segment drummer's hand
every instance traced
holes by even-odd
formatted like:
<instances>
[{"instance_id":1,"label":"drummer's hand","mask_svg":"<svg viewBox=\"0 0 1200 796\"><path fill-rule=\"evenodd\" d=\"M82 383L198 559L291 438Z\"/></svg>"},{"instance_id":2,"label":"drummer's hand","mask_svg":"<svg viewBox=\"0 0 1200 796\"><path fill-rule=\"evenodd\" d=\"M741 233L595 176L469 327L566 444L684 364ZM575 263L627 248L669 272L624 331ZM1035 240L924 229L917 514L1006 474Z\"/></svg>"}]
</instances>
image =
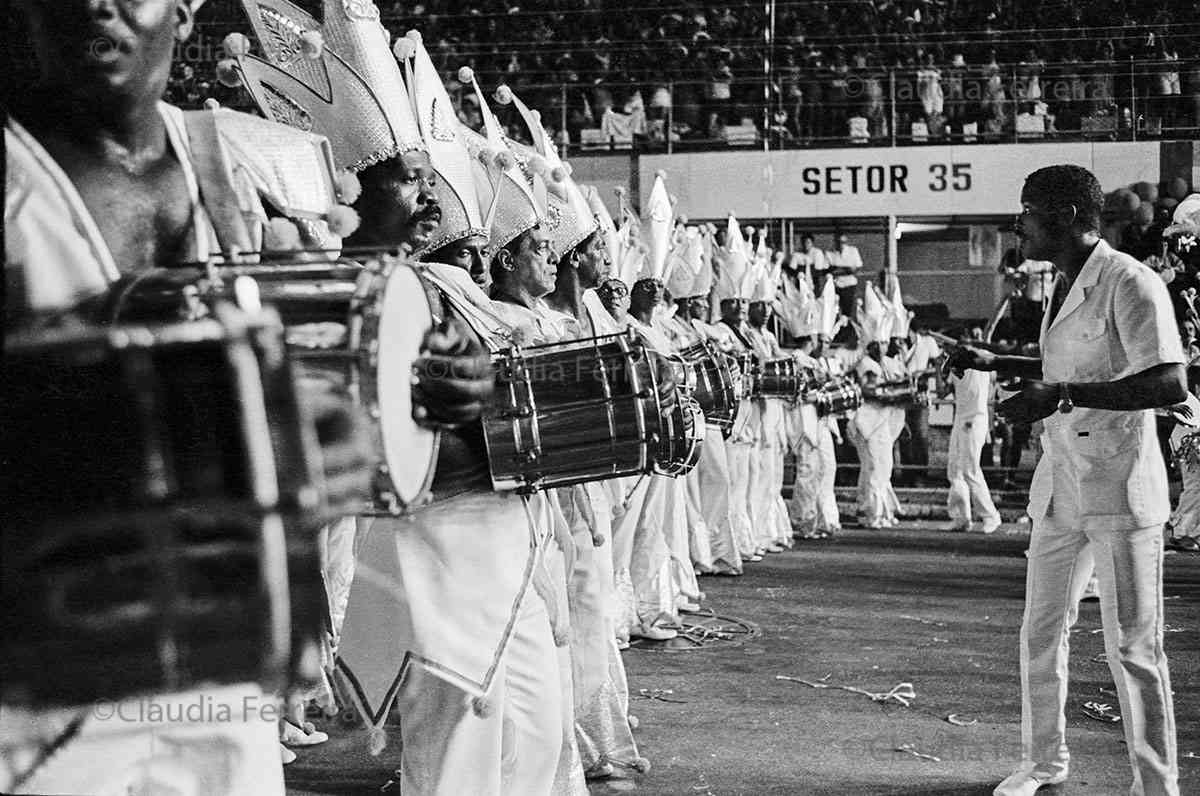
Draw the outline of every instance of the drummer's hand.
<instances>
[{"instance_id":1,"label":"drummer's hand","mask_svg":"<svg viewBox=\"0 0 1200 796\"><path fill-rule=\"evenodd\" d=\"M451 316L426 334L421 357L414 362L413 415L418 424L435 427L452 427L477 420L492 399L494 388L494 375L490 357L477 337L457 318Z\"/></svg>"},{"instance_id":2,"label":"drummer's hand","mask_svg":"<svg viewBox=\"0 0 1200 796\"><path fill-rule=\"evenodd\" d=\"M325 480L327 507L330 518L358 514L371 500L371 481L375 456L369 440L367 420L361 409L342 392L323 379L301 378L298 383L302 397L306 402L313 418L320 447Z\"/></svg>"},{"instance_id":3,"label":"drummer's hand","mask_svg":"<svg viewBox=\"0 0 1200 796\"><path fill-rule=\"evenodd\" d=\"M1050 416L1057 411L1059 400L1059 385L1037 380L1026 379L1020 382L1020 392L1000 403L996 411L1012 423L1032 423Z\"/></svg>"},{"instance_id":4,"label":"drummer's hand","mask_svg":"<svg viewBox=\"0 0 1200 796\"><path fill-rule=\"evenodd\" d=\"M969 369L973 370L986 371L994 369L996 355L986 350L967 345L963 345L953 348L948 355L946 365L956 376L962 377L964 371Z\"/></svg>"}]
</instances>

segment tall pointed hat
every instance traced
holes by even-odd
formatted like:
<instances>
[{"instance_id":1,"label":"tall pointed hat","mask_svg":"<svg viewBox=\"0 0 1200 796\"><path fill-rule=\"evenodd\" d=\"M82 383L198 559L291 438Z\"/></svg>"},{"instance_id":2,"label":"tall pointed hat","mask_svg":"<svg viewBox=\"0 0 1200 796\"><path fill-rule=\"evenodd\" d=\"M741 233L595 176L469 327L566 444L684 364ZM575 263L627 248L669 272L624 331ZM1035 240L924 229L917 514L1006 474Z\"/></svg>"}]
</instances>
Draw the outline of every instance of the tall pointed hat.
<instances>
[{"instance_id":1,"label":"tall pointed hat","mask_svg":"<svg viewBox=\"0 0 1200 796\"><path fill-rule=\"evenodd\" d=\"M904 304L898 274L890 273L886 281L886 296L892 316L892 324L890 332L892 337L907 337L911 320L909 312Z\"/></svg>"},{"instance_id":2,"label":"tall pointed hat","mask_svg":"<svg viewBox=\"0 0 1200 796\"><path fill-rule=\"evenodd\" d=\"M885 343L890 341L893 316L889 306L872 282L867 282L862 312L860 320L866 342L874 342Z\"/></svg>"},{"instance_id":3,"label":"tall pointed hat","mask_svg":"<svg viewBox=\"0 0 1200 796\"><path fill-rule=\"evenodd\" d=\"M819 316L820 320L817 333L827 339L832 339L839 326L839 302L834 277L827 274L819 298Z\"/></svg>"},{"instance_id":4,"label":"tall pointed hat","mask_svg":"<svg viewBox=\"0 0 1200 796\"><path fill-rule=\"evenodd\" d=\"M482 165L474 162L459 130L460 126L451 100L418 31L411 30L394 45L394 53L403 65L407 84L414 101L417 121L437 177L435 188L442 214L439 227L426 246L414 253L418 256L435 251L452 242L474 236L487 236L489 232L480 206L474 169Z\"/></svg>"},{"instance_id":5,"label":"tall pointed hat","mask_svg":"<svg viewBox=\"0 0 1200 796\"><path fill-rule=\"evenodd\" d=\"M542 124L540 112L529 108L508 86L500 86L495 93L499 101L512 103L531 135L533 155L528 159L528 165L534 177L542 182L546 190L546 227L557 256L563 256L600 229L600 222L582 191L572 177L571 166L562 160L551 137Z\"/></svg>"},{"instance_id":6,"label":"tall pointed hat","mask_svg":"<svg viewBox=\"0 0 1200 796\"><path fill-rule=\"evenodd\" d=\"M241 0L257 39L263 48L265 60L249 54L249 41L238 33L226 38L226 48L236 60L239 77L263 113L272 120L328 137L337 165L355 172L408 151L426 149L417 123L415 109L390 46L390 35L380 22L378 8L369 0L323 0L321 21L287 0Z\"/></svg>"},{"instance_id":7,"label":"tall pointed hat","mask_svg":"<svg viewBox=\"0 0 1200 796\"><path fill-rule=\"evenodd\" d=\"M726 241L724 247L717 246L714 250L714 267L716 282L716 297L719 302L728 299L749 299L754 291L758 276L751 259L749 247L742 235L740 224L731 213L726 223Z\"/></svg>"},{"instance_id":8,"label":"tall pointed hat","mask_svg":"<svg viewBox=\"0 0 1200 796\"><path fill-rule=\"evenodd\" d=\"M642 221L642 229L647 251L647 259L643 276L664 280L668 277L667 264L672 241L674 210L665 183L665 172L660 170L656 173L654 182L646 203Z\"/></svg>"},{"instance_id":9,"label":"tall pointed hat","mask_svg":"<svg viewBox=\"0 0 1200 796\"><path fill-rule=\"evenodd\" d=\"M484 130L478 134L461 124L460 131L472 156L485 168L475 172L478 178L485 176L491 190L491 196L480 204L484 214L484 222L489 230L488 256L492 257L499 250L522 234L545 220L545 206L535 196L535 181L522 168L523 163L512 150L470 67L462 67L458 73L458 81L473 88L484 123Z\"/></svg>"},{"instance_id":10,"label":"tall pointed hat","mask_svg":"<svg viewBox=\"0 0 1200 796\"><path fill-rule=\"evenodd\" d=\"M597 188L591 185L585 185L581 187L590 208L599 225L600 232L604 237L609 256L609 271L605 274L605 278L619 278L618 248L619 244L618 231L610 213L603 201Z\"/></svg>"}]
</instances>

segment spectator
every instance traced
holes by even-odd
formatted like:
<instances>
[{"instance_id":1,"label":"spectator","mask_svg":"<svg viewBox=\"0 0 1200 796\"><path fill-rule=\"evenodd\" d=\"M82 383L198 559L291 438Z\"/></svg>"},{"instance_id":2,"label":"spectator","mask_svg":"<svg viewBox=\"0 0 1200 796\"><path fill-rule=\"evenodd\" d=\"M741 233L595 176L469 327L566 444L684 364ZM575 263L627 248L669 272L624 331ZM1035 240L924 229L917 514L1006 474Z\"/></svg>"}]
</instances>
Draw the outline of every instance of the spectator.
<instances>
[{"instance_id":1,"label":"spectator","mask_svg":"<svg viewBox=\"0 0 1200 796\"><path fill-rule=\"evenodd\" d=\"M857 274L863 268L863 262L858 248L850 244L848 236L840 231L835 233L833 249L825 253L825 258L831 273L834 277L839 301L839 310L842 315L852 318L857 317L855 301L858 284Z\"/></svg>"},{"instance_id":2,"label":"spectator","mask_svg":"<svg viewBox=\"0 0 1200 796\"><path fill-rule=\"evenodd\" d=\"M829 268L824 252L815 246L812 233L804 232L800 237L800 250L793 252L787 265L796 273L804 272L810 280L816 293L820 294Z\"/></svg>"},{"instance_id":3,"label":"spectator","mask_svg":"<svg viewBox=\"0 0 1200 796\"><path fill-rule=\"evenodd\" d=\"M924 63L917 73L917 89L927 125L930 131L940 130L944 105L944 95L941 80L941 73L935 65L933 53L926 53Z\"/></svg>"}]
</instances>

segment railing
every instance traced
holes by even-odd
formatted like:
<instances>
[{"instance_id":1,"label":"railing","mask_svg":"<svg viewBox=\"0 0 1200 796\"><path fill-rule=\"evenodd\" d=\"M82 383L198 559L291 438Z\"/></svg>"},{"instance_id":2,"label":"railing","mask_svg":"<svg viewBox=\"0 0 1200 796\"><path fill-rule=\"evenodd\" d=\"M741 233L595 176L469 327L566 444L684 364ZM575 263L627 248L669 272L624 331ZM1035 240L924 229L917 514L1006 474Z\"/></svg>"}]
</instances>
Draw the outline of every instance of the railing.
<instances>
[{"instance_id":1,"label":"railing","mask_svg":"<svg viewBox=\"0 0 1200 796\"><path fill-rule=\"evenodd\" d=\"M891 146L942 144L1006 143L1053 140L1200 139L1200 66L1190 66L1181 80L1179 62L1130 62L1126 64L1015 66L939 71L939 92L931 90L930 74L916 70L857 70L836 78L799 74L767 83L761 78L732 81L727 92L706 81L669 81L613 85L543 84L515 86L527 103L542 109L543 119L569 151L615 151L670 152L752 147L767 150L818 147ZM512 119L512 127L520 137L519 123ZM768 86L769 104L762 97Z\"/></svg>"}]
</instances>

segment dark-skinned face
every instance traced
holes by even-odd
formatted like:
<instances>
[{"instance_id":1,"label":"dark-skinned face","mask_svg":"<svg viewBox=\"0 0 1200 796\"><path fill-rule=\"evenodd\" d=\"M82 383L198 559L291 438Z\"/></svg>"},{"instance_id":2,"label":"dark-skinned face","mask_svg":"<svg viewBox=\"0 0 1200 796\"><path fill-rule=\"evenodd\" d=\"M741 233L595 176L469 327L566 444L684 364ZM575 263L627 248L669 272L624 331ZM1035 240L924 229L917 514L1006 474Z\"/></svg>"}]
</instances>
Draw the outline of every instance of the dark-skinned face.
<instances>
[{"instance_id":1,"label":"dark-skinned face","mask_svg":"<svg viewBox=\"0 0 1200 796\"><path fill-rule=\"evenodd\" d=\"M95 102L103 99L153 97L161 95L167 84L175 44L191 35L193 15L187 0L23 0L32 41L39 62L44 83Z\"/></svg>"},{"instance_id":2,"label":"dark-skinned face","mask_svg":"<svg viewBox=\"0 0 1200 796\"><path fill-rule=\"evenodd\" d=\"M441 219L441 211L434 188L434 173L427 153L414 150L364 169L359 175L363 193L354 205L361 217L360 236L382 245L406 243L415 248L425 245L436 231Z\"/></svg>"},{"instance_id":3,"label":"dark-skinned face","mask_svg":"<svg viewBox=\"0 0 1200 796\"><path fill-rule=\"evenodd\" d=\"M707 298L702 296L696 296L687 300L688 311L691 318L703 321L707 321L709 310L709 302Z\"/></svg>"},{"instance_id":4,"label":"dark-skinned face","mask_svg":"<svg viewBox=\"0 0 1200 796\"><path fill-rule=\"evenodd\" d=\"M770 307L764 302L756 301L749 304L748 315L749 323L757 328L762 327L770 316Z\"/></svg>"},{"instance_id":5,"label":"dark-skinned face","mask_svg":"<svg viewBox=\"0 0 1200 796\"><path fill-rule=\"evenodd\" d=\"M721 309L722 319L731 323L741 323L746 317L748 302L742 299L726 299L721 301Z\"/></svg>"},{"instance_id":6,"label":"dark-skinned face","mask_svg":"<svg viewBox=\"0 0 1200 796\"><path fill-rule=\"evenodd\" d=\"M1022 211L1017 220L1017 233L1022 257L1034 260L1052 260L1062 243L1067 229L1046 206L1036 198L1023 192L1021 199Z\"/></svg>"},{"instance_id":7,"label":"dark-skinned face","mask_svg":"<svg viewBox=\"0 0 1200 796\"><path fill-rule=\"evenodd\" d=\"M866 345L866 352L869 357L877 362L881 362L882 358L882 349L880 343L877 341L872 341Z\"/></svg>"},{"instance_id":8,"label":"dark-skinned face","mask_svg":"<svg viewBox=\"0 0 1200 796\"><path fill-rule=\"evenodd\" d=\"M636 315L642 315L646 313L652 313L654 309L663 300L665 289L661 284L646 282L637 284L631 292L629 311Z\"/></svg>"},{"instance_id":9,"label":"dark-skinned face","mask_svg":"<svg viewBox=\"0 0 1200 796\"><path fill-rule=\"evenodd\" d=\"M487 265L486 253L488 238L482 235L474 235L451 242L423 258L427 261L441 263L458 267L468 272L477 285L486 291L491 282L490 271Z\"/></svg>"}]
</instances>

